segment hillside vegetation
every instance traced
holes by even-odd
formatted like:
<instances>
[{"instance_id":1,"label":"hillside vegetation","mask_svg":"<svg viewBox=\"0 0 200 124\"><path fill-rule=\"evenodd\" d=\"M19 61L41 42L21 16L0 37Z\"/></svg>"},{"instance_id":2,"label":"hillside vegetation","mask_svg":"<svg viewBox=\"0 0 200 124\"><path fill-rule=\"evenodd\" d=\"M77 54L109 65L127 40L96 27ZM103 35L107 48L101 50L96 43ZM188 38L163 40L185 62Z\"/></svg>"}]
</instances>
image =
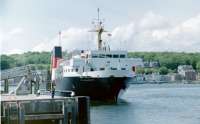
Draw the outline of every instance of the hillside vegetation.
<instances>
[{"instance_id":1,"label":"hillside vegetation","mask_svg":"<svg viewBox=\"0 0 200 124\"><path fill-rule=\"evenodd\" d=\"M186 53L168 52L131 52L127 55L130 57L140 57L144 59L146 61L159 61L160 65L160 68L152 69L138 69L138 72L141 73L150 73L155 71L156 72L166 73L171 72L176 72L177 66L180 65L186 64L188 65L192 65L196 70L200 71L200 53ZM32 64L36 65L39 69L49 69L50 67L50 60L51 56L50 52L26 52L28 53L21 54L5 55L1 55L1 70L2 70L14 67L21 66L25 65Z\"/></svg>"},{"instance_id":2,"label":"hillside vegetation","mask_svg":"<svg viewBox=\"0 0 200 124\"><path fill-rule=\"evenodd\" d=\"M169 72L176 72L178 65L192 65L194 69L195 69L200 72L200 53L188 53L170 52L131 52L127 55L129 55L129 57L140 57L144 59L144 61L159 61L160 65L160 68L154 69L156 68L147 69L143 70L145 69L138 70L141 71L145 71L145 73L158 72L162 73L160 74L165 74Z\"/></svg>"},{"instance_id":3,"label":"hillside vegetation","mask_svg":"<svg viewBox=\"0 0 200 124\"><path fill-rule=\"evenodd\" d=\"M51 57L50 52L26 52L28 53L20 54L5 55L1 55L1 70L2 70L15 67L27 65L31 64L35 65L40 69L49 69L50 67L50 59Z\"/></svg>"}]
</instances>

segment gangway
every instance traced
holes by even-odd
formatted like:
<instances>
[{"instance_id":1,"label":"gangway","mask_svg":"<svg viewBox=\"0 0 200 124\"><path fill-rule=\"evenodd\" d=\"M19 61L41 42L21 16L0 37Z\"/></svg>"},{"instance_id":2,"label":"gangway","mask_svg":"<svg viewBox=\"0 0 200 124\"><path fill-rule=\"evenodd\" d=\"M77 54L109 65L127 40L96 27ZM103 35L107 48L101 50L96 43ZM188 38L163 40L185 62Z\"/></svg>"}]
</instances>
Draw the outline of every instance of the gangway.
<instances>
[{"instance_id":1,"label":"gangway","mask_svg":"<svg viewBox=\"0 0 200 124\"><path fill-rule=\"evenodd\" d=\"M9 79L21 78L20 82L18 83L16 89L15 87L14 91L11 91L10 94L15 93L15 94L28 93L32 93L32 88L34 85L34 92L38 92L37 91L39 88L39 83L42 81L47 81L47 76L48 74L46 70L39 70L33 65L27 65L25 66L17 67L5 70L2 70L0 74L1 76L1 83L3 80L4 84L4 92L2 93L9 93Z\"/></svg>"}]
</instances>

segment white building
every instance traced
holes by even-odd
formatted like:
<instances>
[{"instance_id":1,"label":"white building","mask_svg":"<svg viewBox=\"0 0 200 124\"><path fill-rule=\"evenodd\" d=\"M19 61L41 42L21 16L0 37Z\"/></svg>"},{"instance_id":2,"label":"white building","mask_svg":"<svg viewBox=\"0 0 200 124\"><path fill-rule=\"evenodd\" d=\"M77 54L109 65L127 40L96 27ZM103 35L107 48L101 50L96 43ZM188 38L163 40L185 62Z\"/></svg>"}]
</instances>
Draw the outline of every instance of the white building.
<instances>
[{"instance_id":1,"label":"white building","mask_svg":"<svg viewBox=\"0 0 200 124\"><path fill-rule=\"evenodd\" d=\"M182 65L178 66L178 73L183 76L185 80L196 80L197 76L197 73L196 72L191 65Z\"/></svg>"}]
</instances>

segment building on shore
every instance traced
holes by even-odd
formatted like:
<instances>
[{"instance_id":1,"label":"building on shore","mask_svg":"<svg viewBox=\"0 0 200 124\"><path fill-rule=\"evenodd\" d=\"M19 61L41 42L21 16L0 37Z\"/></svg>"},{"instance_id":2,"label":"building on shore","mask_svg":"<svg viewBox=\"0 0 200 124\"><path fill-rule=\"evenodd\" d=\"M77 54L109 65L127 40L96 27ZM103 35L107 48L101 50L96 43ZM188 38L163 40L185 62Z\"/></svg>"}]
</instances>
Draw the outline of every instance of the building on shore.
<instances>
[{"instance_id":1,"label":"building on shore","mask_svg":"<svg viewBox=\"0 0 200 124\"><path fill-rule=\"evenodd\" d=\"M200 80L200 71L197 75L197 80Z\"/></svg>"},{"instance_id":2,"label":"building on shore","mask_svg":"<svg viewBox=\"0 0 200 124\"><path fill-rule=\"evenodd\" d=\"M160 67L160 65L159 61L144 61L144 67L151 68L155 68Z\"/></svg>"},{"instance_id":3,"label":"building on shore","mask_svg":"<svg viewBox=\"0 0 200 124\"><path fill-rule=\"evenodd\" d=\"M179 65L178 68L178 74L179 74L184 77L185 80L196 80L197 78L197 74L195 70L193 69L192 65Z\"/></svg>"},{"instance_id":4,"label":"building on shore","mask_svg":"<svg viewBox=\"0 0 200 124\"><path fill-rule=\"evenodd\" d=\"M170 73L169 76L171 77L171 81L182 81L184 78L184 76L180 74L176 73Z\"/></svg>"}]
</instances>

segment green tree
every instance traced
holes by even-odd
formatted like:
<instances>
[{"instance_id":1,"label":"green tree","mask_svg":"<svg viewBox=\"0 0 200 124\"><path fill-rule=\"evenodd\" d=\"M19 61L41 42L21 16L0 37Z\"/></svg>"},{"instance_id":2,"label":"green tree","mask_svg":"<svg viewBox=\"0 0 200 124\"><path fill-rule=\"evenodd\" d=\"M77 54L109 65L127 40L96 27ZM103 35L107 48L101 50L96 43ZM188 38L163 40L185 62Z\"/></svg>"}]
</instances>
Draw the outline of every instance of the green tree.
<instances>
[{"instance_id":1,"label":"green tree","mask_svg":"<svg viewBox=\"0 0 200 124\"><path fill-rule=\"evenodd\" d=\"M15 63L16 63L15 59L14 59L11 57L5 55L1 55L1 63L0 61L1 66L1 70L7 69L10 68L15 67Z\"/></svg>"},{"instance_id":2,"label":"green tree","mask_svg":"<svg viewBox=\"0 0 200 124\"><path fill-rule=\"evenodd\" d=\"M144 68L136 68L136 73L140 74L144 74L145 72Z\"/></svg>"},{"instance_id":3,"label":"green tree","mask_svg":"<svg viewBox=\"0 0 200 124\"><path fill-rule=\"evenodd\" d=\"M8 69L10 67L9 62L5 60L1 60L1 70Z\"/></svg>"},{"instance_id":4,"label":"green tree","mask_svg":"<svg viewBox=\"0 0 200 124\"><path fill-rule=\"evenodd\" d=\"M162 67L159 69L159 73L163 75L169 74L167 73L169 72L168 69L166 67Z\"/></svg>"},{"instance_id":5,"label":"green tree","mask_svg":"<svg viewBox=\"0 0 200 124\"><path fill-rule=\"evenodd\" d=\"M10 68L20 66L31 64L33 64L39 68L37 69L47 69L45 68L49 69L50 61L50 56L51 56L50 52L26 52L28 53L20 54L5 55L1 55L1 70Z\"/></svg>"}]
</instances>

